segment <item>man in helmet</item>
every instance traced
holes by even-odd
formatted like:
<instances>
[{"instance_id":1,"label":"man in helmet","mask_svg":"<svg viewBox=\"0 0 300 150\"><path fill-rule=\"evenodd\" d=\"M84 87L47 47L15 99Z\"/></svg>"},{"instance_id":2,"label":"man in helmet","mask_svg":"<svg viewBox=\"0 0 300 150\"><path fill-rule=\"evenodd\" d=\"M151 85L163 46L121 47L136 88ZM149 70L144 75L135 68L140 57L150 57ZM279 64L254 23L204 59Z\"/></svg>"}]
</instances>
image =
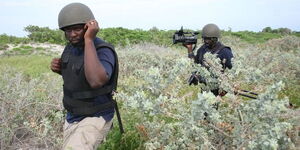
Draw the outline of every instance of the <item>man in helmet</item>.
<instances>
[{"instance_id":1,"label":"man in helmet","mask_svg":"<svg viewBox=\"0 0 300 150\"><path fill-rule=\"evenodd\" d=\"M116 89L118 74L118 64L116 52L115 52L113 47L96 36L99 30L98 22L96 21L92 12L86 5L79 3L71 3L62 8L58 16L58 23L59 27L65 34L65 36L69 43L66 46L60 58L54 58L51 63L51 69L52 71L61 75L63 79L63 94L64 92L63 103L64 107L67 111L64 127L64 134L63 149L81 150L85 149L96 149L101 142L103 141L111 127L114 114L114 104L112 98L112 92Z\"/></svg>"},{"instance_id":2,"label":"man in helmet","mask_svg":"<svg viewBox=\"0 0 300 150\"><path fill-rule=\"evenodd\" d=\"M194 46L191 44L182 44L187 48L188 52L188 57L192 59L194 59L195 63L199 64L204 65L204 54L207 53L217 54L217 56L221 61L221 63L223 67L223 69L227 69L225 68L231 69L232 67L231 59L233 58L233 55L230 47L224 46L220 41L219 43L220 34L220 30L217 25L213 24L208 24L203 27L202 32L202 39L204 44L197 50L196 56L195 57L192 47ZM219 95L220 94L218 89L212 91L215 95ZM191 83L197 84L198 80L195 80ZM194 78L192 79L196 79L198 78Z\"/></svg>"},{"instance_id":3,"label":"man in helmet","mask_svg":"<svg viewBox=\"0 0 300 150\"><path fill-rule=\"evenodd\" d=\"M192 48L193 45L191 44L184 44L184 45L188 50L188 57L194 59L195 63L197 63L203 65L203 58L204 54L208 52L213 54L217 54L218 58L220 58L222 65L224 69L227 68L231 69L232 67L231 60L233 57L230 47L224 46L220 41L219 43L220 34L220 30L217 25L213 24L208 24L204 26L202 30L202 39L204 43L197 51L196 56L195 56L193 51Z\"/></svg>"}]
</instances>

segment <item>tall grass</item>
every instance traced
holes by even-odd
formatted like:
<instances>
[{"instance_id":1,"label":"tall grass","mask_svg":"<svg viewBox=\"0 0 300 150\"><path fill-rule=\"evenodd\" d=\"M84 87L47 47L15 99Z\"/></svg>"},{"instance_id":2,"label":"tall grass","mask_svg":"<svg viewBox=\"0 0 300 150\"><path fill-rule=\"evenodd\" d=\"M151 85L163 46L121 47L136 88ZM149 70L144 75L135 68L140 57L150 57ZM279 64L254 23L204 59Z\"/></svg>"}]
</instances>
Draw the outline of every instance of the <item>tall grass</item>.
<instances>
[{"instance_id":1,"label":"tall grass","mask_svg":"<svg viewBox=\"0 0 300 150\"><path fill-rule=\"evenodd\" d=\"M7 64L7 66L1 66L0 85L0 110L1 114L0 119L0 149L59 149L62 141L62 135L60 134L62 130L63 116L61 101L62 95L61 82L57 76L47 73L42 73L45 71L34 70L38 68L32 68L29 70L24 69L20 70ZM27 59L24 64L29 62Z\"/></svg>"},{"instance_id":2,"label":"tall grass","mask_svg":"<svg viewBox=\"0 0 300 150\"><path fill-rule=\"evenodd\" d=\"M22 74L31 78L39 77L40 76L45 73L50 73L50 61L52 60L52 56L46 56L30 55L27 55L23 56L12 56L14 57L8 56L2 56L0 60L0 66L1 70L5 70L2 68L13 68L17 71L22 73Z\"/></svg>"}]
</instances>

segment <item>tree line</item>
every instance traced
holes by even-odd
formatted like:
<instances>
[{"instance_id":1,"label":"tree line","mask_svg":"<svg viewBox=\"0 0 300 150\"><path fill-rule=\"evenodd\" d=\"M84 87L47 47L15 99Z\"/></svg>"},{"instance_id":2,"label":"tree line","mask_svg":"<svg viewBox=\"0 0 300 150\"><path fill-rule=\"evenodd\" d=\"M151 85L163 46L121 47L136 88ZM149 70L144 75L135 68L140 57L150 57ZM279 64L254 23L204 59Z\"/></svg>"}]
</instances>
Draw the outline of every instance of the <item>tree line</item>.
<instances>
[{"instance_id":1,"label":"tree line","mask_svg":"<svg viewBox=\"0 0 300 150\"><path fill-rule=\"evenodd\" d=\"M142 42L146 42L153 43L159 45L167 46L172 45L172 37L175 31L176 30L161 30L155 27L148 30L136 29L128 29L121 27L117 27L113 28L106 28L102 29L98 32L98 36L102 38L106 41L116 46L126 46L132 44L137 44ZM41 27L33 25L28 25L23 29L28 33L27 37L23 38L2 34L0 36L0 46L9 43L24 43L33 42L59 44L65 44L66 42L64 34L61 30L57 29L51 29L48 27ZM265 27L261 32L245 31L234 32L230 31L222 31L222 36L234 36L239 38L244 41L252 43L263 42L267 40L275 38L279 38L285 35L295 35L300 37L300 32L295 32L287 28L272 29L271 27ZM201 36L197 37L201 39ZM188 31L193 31L192 29Z\"/></svg>"}]
</instances>

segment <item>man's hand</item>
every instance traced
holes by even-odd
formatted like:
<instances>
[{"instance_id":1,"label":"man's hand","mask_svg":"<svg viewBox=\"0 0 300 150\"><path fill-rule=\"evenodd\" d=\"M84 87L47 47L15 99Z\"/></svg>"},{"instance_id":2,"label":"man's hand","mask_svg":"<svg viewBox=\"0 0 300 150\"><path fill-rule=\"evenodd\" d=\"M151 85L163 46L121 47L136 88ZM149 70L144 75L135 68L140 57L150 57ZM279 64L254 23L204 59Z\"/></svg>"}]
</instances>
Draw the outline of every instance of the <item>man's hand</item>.
<instances>
[{"instance_id":1,"label":"man's hand","mask_svg":"<svg viewBox=\"0 0 300 150\"><path fill-rule=\"evenodd\" d=\"M228 93L226 91L222 90L220 92L219 90L219 95L222 97L226 95Z\"/></svg>"},{"instance_id":2,"label":"man's hand","mask_svg":"<svg viewBox=\"0 0 300 150\"><path fill-rule=\"evenodd\" d=\"M61 74L61 58L53 58L51 64L50 68L51 68L52 71L56 73Z\"/></svg>"},{"instance_id":3,"label":"man's hand","mask_svg":"<svg viewBox=\"0 0 300 150\"><path fill-rule=\"evenodd\" d=\"M86 31L84 37L85 40L93 40L96 36L99 30L99 28L98 24L96 20L93 20L89 21L89 22L85 24L84 28Z\"/></svg>"},{"instance_id":4,"label":"man's hand","mask_svg":"<svg viewBox=\"0 0 300 150\"><path fill-rule=\"evenodd\" d=\"M192 52L193 44L185 43L181 44L188 49L188 52Z\"/></svg>"},{"instance_id":5,"label":"man's hand","mask_svg":"<svg viewBox=\"0 0 300 150\"><path fill-rule=\"evenodd\" d=\"M104 67L99 60L95 45L93 40L96 38L96 35L99 30L98 24L96 20L92 20L87 23L86 24L84 28L85 28L86 32L84 36L84 44L85 42L84 49L84 71L86 79L89 84L91 88L98 88L102 86L108 82L109 80L108 76Z\"/></svg>"},{"instance_id":6,"label":"man's hand","mask_svg":"<svg viewBox=\"0 0 300 150\"><path fill-rule=\"evenodd\" d=\"M183 46L187 48L188 52L188 57L190 58L194 58L193 48L193 44L186 43L182 43Z\"/></svg>"}]
</instances>

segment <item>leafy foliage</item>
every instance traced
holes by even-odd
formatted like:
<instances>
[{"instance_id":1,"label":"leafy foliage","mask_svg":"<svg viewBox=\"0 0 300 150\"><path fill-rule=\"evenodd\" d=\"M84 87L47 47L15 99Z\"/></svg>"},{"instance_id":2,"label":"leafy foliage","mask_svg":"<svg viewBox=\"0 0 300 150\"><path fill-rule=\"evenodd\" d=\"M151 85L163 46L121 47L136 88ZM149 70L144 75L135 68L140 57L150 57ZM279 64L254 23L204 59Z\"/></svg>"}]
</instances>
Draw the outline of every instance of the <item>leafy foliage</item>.
<instances>
[{"instance_id":1,"label":"leafy foliage","mask_svg":"<svg viewBox=\"0 0 300 150\"><path fill-rule=\"evenodd\" d=\"M279 33L285 35L291 34L292 32L292 30L288 28L284 28L272 29L271 27L267 27L263 29L262 32L275 33Z\"/></svg>"},{"instance_id":2,"label":"leafy foliage","mask_svg":"<svg viewBox=\"0 0 300 150\"><path fill-rule=\"evenodd\" d=\"M299 37L293 36L283 36L260 43L252 44L232 34L226 35L222 39L225 44L231 46L234 54L234 67L230 70L225 70L222 74L219 62L215 55L205 55L209 69L196 65L186 57L186 50L182 48L170 47L158 42L161 37L169 36L169 33L154 28L149 31L118 29L112 29L107 33L107 39L123 43L108 35L111 32L122 31L117 35L127 38L129 42L125 45L119 44L117 51L119 55L120 67L119 85L116 97L119 104L125 130L124 134L120 135L116 120L107 140L99 149L215 149L295 149L299 144L299 109L293 108L288 108L289 102L296 106L300 104L299 97L299 78L300 68ZM63 109L61 104L62 92L62 82L60 76L50 73L49 66L51 56L39 56L31 53L20 56L1 56L0 63L0 109L2 114L0 118L0 149L21 149L25 147L29 149L60 149L62 140ZM189 86L187 80L193 70L207 79L207 85ZM250 90L260 94L257 99L250 99L238 96L234 93L241 89ZM225 97L215 97L210 91L217 87L228 92ZM34 48L32 46L23 46L16 46L15 51ZM157 38L157 42L147 43L148 38L153 41L156 35L162 36ZM140 33L141 43L138 38L134 39ZM124 34L130 32L130 38Z\"/></svg>"},{"instance_id":3,"label":"leafy foliage","mask_svg":"<svg viewBox=\"0 0 300 150\"><path fill-rule=\"evenodd\" d=\"M133 84L128 90L119 92L117 99L124 101L125 108L139 111L144 115L137 115L141 120L138 126L140 134L146 139L148 139L144 145L146 149L219 149L226 148L239 149L243 148L254 149L283 149L292 148L293 145L286 132L291 129L293 124L291 120L286 119L283 121L280 116L289 114L291 110L287 109L288 100L279 98L278 93L283 87L282 81L270 86L260 87L263 90L257 100L250 100L246 101L241 98L234 95L233 87L238 84L247 83L263 83L267 78L260 72L244 69L243 64L238 61L232 70L228 70L223 74L220 72L221 68L218 61L214 55L207 55L206 59L211 67L217 69L209 71L199 66L193 66L189 60L183 58L175 57L172 67L165 67L164 64L136 71L133 75L139 84ZM215 83L230 93L225 98L216 97L210 92L189 91L183 95L189 95L187 99L180 96L180 90L186 88L187 84L184 84L184 77L192 68L196 69L211 82L204 89L210 90L215 88ZM154 56L158 59L160 57L153 52L151 56L145 53L147 58ZM211 106L216 103L221 107L217 110ZM222 82L216 82L215 78L211 76L220 78ZM249 77L243 82L244 77ZM209 114L206 117L205 113Z\"/></svg>"},{"instance_id":4,"label":"leafy foliage","mask_svg":"<svg viewBox=\"0 0 300 150\"><path fill-rule=\"evenodd\" d=\"M40 43L46 42L59 44L63 44L65 43L65 39L64 34L63 32L57 29L56 30L52 30L47 27L40 27L32 25L26 26L24 30L29 33L28 38L29 36L29 39L35 42L42 42Z\"/></svg>"},{"instance_id":5,"label":"leafy foliage","mask_svg":"<svg viewBox=\"0 0 300 150\"><path fill-rule=\"evenodd\" d=\"M30 41L26 38L22 38L20 37L10 36L5 34L1 34L0 37L0 44L8 44L8 43L13 44L26 43Z\"/></svg>"},{"instance_id":6,"label":"leafy foliage","mask_svg":"<svg viewBox=\"0 0 300 150\"><path fill-rule=\"evenodd\" d=\"M101 37L110 43L111 43L114 45L118 45L123 46L131 44L136 44L140 42L149 40L150 38L146 31L135 29L137 30L131 30L120 27L118 28L110 28L102 29L99 33L100 37Z\"/></svg>"},{"instance_id":7,"label":"leafy foliage","mask_svg":"<svg viewBox=\"0 0 300 150\"><path fill-rule=\"evenodd\" d=\"M5 34L1 34L0 37L0 51L2 50L6 50L9 46L8 47L8 43L12 44L27 43L29 42L28 38L22 38L13 36L9 36Z\"/></svg>"},{"instance_id":8,"label":"leafy foliage","mask_svg":"<svg viewBox=\"0 0 300 150\"><path fill-rule=\"evenodd\" d=\"M230 34L234 36L236 36L245 41L253 44L258 42L259 43L265 42L265 41L276 38L280 38L282 36L279 34L264 32L258 32L244 31L240 31L238 32L231 32Z\"/></svg>"},{"instance_id":9,"label":"leafy foliage","mask_svg":"<svg viewBox=\"0 0 300 150\"><path fill-rule=\"evenodd\" d=\"M159 30L158 28L154 27L148 30L136 29L128 29L120 27L115 28L108 28L100 29L98 36L102 37L105 40L116 46L125 46L132 45L145 42L149 43L153 43L157 45L170 46L172 43L172 36L176 30ZM28 26L23 29L28 32L28 38L19 38L11 36L3 35L0 36L1 41L0 44L10 43L14 43L27 42L29 41L45 43L45 42L59 44L64 44L66 43L65 39L64 34L61 30L55 29L54 30L47 27L40 27L33 25ZM233 36L237 37L246 42L253 43L258 43L256 42L262 43L268 40L272 39L279 38L285 35L293 35L300 36L300 34L293 32L287 28L271 29L270 27L266 27L261 32L241 31L237 32L227 31L222 31L222 36ZM189 29L184 29L187 31L194 31Z\"/></svg>"}]
</instances>

